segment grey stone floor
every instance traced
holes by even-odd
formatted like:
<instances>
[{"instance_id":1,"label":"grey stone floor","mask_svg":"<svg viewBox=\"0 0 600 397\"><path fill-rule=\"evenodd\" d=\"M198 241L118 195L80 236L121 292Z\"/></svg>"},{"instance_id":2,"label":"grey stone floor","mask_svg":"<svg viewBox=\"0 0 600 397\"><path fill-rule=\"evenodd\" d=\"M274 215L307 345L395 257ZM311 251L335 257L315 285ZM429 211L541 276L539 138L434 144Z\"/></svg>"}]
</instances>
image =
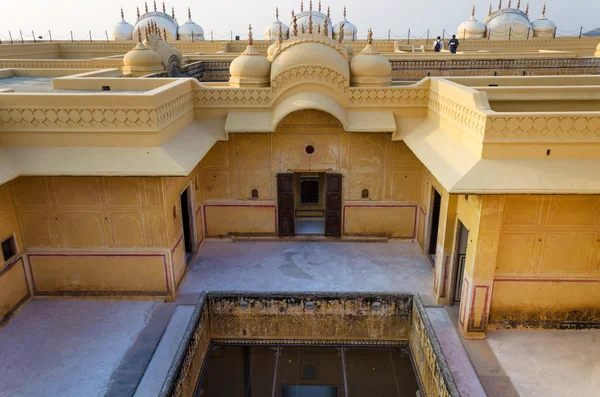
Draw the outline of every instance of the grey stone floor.
<instances>
[{"instance_id":1,"label":"grey stone floor","mask_svg":"<svg viewBox=\"0 0 600 397\"><path fill-rule=\"evenodd\" d=\"M21 311L5 326L0 330L0 397L54 396L69 397L89 396L103 396L112 373L158 304L153 302L54 300L34 300Z\"/></svg>"},{"instance_id":2,"label":"grey stone floor","mask_svg":"<svg viewBox=\"0 0 600 397\"><path fill-rule=\"evenodd\" d=\"M568 396L575 397L600 396L600 330L582 330L578 331L562 330L508 330L489 332L486 341L490 345L502 366L510 378L521 397L535 397L539 396L556 397Z\"/></svg>"},{"instance_id":3,"label":"grey stone floor","mask_svg":"<svg viewBox=\"0 0 600 397\"><path fill-rule=\"evenodd\" d=\"M300 291L368 291L421 293L427 301L433 290L433 274L417 243L409 242L369 243L341 242L236 242L206 241L203 246L184 283L181 293L193 293L205 290Z\"/></svg>"}]
</instances>

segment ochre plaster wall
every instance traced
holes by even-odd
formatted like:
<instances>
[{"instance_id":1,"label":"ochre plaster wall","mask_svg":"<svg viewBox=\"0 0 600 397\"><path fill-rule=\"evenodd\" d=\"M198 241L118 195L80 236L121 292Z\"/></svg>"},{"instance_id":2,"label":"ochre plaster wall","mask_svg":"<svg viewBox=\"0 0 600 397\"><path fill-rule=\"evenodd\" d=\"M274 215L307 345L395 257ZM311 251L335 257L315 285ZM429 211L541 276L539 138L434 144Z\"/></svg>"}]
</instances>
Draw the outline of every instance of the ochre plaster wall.
<instances>
[{"instance_id":1,"label":"ochre plaster wall","mask_svg":"<svg viewBox=\"0 0 600 397\"><path fill-rule=\"evenodd\" d=\"M293 113L282 121L275 134L229 134L229 141L216 143L200 163L199 180L206 215L205 228L208 236L218 236L230 234L276 234L276 216L277 194L276 177L278 173L307 171L343 173L344 235L360 234L379 235L403 238L416 238L417 217L421 177L423 166L403 142L391 142L391 134L375 133L346 133L337 120L325 113L310 110ZM384 208L397 222L381 222ZM304 148L308 145L314 145L315 153L307 156ZM369 189L369 199L362 199L362 189ZM258 190L259 199L251 199L252 189Z\"/></svg>"},{"instance_id":2,"label":"ochre plaster wall","mask_svg":"<svg viewBox=\"0 0 600 397\"><path fill-rule=\"evenodd\" d=\"M168 296L172 294L170 268L165 230L164 204L160 178L112 177L20 177L10 183L31 271L34 295L96 295L127 296L132 295L155 296Z\"/></svg>"},{"instance_id":3,"label":"ochre plaster wall","mask_svg":"<svg viewBox=\"0 0 600 397\"><path fill-rule=\"evenodd\" d=\"M502 213L498 227L498 252L493 265L494 288L491 305L490 322L492 326L500 328L521 326L566 327L588 326L592 324L600 325L600 195L574 195L522 196L500 196Z\"/></svg>"},{"instance_id":4,"label":"ochre plaster wall","mask_svg":"<svg viewBox=\"0 0 600 397\"><path fill-rule=\"evenodd\" d=\"M5 262L2 254L0 254L0 326L4 325L31 297L26 275L25 268L21 253L23 252L24 247L18 223L16 211L10 192L10 184L0 185L0 242L14 236L16 240L18 254L12 258Z\"/></svg>"}]
</instances>

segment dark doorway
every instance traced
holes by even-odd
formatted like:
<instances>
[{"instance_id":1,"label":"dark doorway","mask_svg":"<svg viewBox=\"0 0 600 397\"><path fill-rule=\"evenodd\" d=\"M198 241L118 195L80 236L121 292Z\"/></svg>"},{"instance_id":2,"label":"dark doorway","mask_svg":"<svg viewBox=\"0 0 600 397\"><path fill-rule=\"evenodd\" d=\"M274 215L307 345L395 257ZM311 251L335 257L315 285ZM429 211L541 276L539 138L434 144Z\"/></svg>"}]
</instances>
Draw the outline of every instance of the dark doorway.
<instances>
[{"instance_id":1,"label":"dark doorway","mask_svg":"<svg viewBox=\"0 0 600 397\"><path fill-rule=\"evenodd\" d=\"M305 180L301 182L300 186L301 188L300 198L302 204L319 204L319 198L320 188L318 180Z\"/></svg>"},{"instance_id":2,"label":"dark doorway","mask_svg":"<svg viewBox=\"0 0 600 397\"><path fill-rule=\"evenodd\" d=\"M428 253L434 264L435 264L435 258L437 246L438 232L440 220L440 214L441 200L442 198L435 188L433 188L432 193L433 194L431 206L431 215L429 233L428 249Z\"/></svg>"},{"instance_id":3,"label":"dark doorway","mask_svg":"<svg viewBox=\"0 0 600 397\"><path fill-rule=\"evenodd\" d=\"M185 247L186 259L186 263L190 264L194 250L193 244L192 229L193 231L191 212L192 214L191 203L189 193L189 188L187 188L180 194L180 200L182 217L183 229L183 236Z\"/></svg>"},{"instance_id":4,"label":"dark doorway","mask_svg":"<svg viewBox=\"0 0 600 397\"><path fill-rule=\"evenodd\" d=\"M329 237L341 237L342 231L342 174L328 174L326 176L326 192L325 215L325 235Z\"/></svg>"},{"instance_id":5,"label":"dark doorway","mask_svg":"<svg viewBox=\"0 0 600 397\"><path fill-rule=\"evenodd\" d=\"M454 279L453 292L454 290L453 299L454 302L460 302L461 300L465 266L469 232L463 224L458 220L457 229L457 249L455 261L455 267L453 279Z\"/></svg>"},{"instance_id":6,"label":"dark doorway","mask_svg":"<svg viewBox=\"0 0 600 397\"><path fill-rule=\"evenodd\" d=\"M282 173L277 175L278 203L278 215L279 237L291 237L295 235L295 227L294 220L295 216L294 211L295 208L294 185L295 178L293 173Z\"/></svg>"},{"instance_id":7,"label":"dark doorway","mask_svg":"<svg viewBox=\"0 0 600 397\"><path fill-rule=\"evenodd\" d=\"M282 386L282 397L337 397L338 395L336 386L325 386L303 385L297 385L292 386Z\"/></svg>"}]
</instances>

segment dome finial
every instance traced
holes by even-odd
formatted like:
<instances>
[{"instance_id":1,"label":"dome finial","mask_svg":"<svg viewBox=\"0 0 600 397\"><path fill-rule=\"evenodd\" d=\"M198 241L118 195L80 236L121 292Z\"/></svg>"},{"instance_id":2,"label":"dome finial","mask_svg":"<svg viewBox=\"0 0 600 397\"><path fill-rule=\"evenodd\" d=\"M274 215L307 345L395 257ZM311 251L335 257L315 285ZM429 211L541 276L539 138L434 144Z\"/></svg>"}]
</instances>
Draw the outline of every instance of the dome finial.
<instances>
[{"instance_id":1,"label":"dome finial","mask_svg":"<svg viewBox=\"0 0 600 397\"><path fill-rule=\"evenodd\" d=\"M253 40L252 27L250 23L249 27L248 40L248 45L251 46L253 45Z\"/></svg>"},{"instance_id":2,"label":"dome finial","mask_svg":"<svg viewBox=\"0 0 600 397\"><path fill-rule=\"evenodd\" d=\"M330 6L328 6L327 12L327 16L329 19L331 14Z\"/></svg>"},{"instance_id":3,"label":"dome finial","mask_svg":"<svg viewBox=\"0 0 600 397\"><path fill-rule=\"evenodd\" d=\"M137 30L138 36L138 42L140 43L142 42L141 29L138 28L138 32Z\"/></svg>"},{"instance_id":4,"label":"dome finial","mask_svg":"<svg viewBox=\"0 0 600 397\"><path fill-rule=\"evenodd\" d=\"M321 4L321 0L319 0L318 9L319 12L321 12L321 7L322 9Z\"/></svg>"},{"instance_id":5,"label":"dome finial","mask_svg":"<svg viewBox=\"0 0 600 397\"><path fill-rule=\"evenodd\" d=\"M508 0L508 7L510 10L511 6L512 0Z\"/></svg>"},{"instance_id":6,"label":"dome finial","mask_svg":"<svg viewBox=\"0 0 600 397\"><path fill-rule=\"evenodd\" d=\"M526 16L529 16L529 10L530 6L529 1L526 6L526 10L525 12Z\"/></svg>"},{"instance_id":7,"label":"dome finial","mask_svg":"<svg viewBox=\"0 0 600 397\"><path fill-rule=\"evenodd\" d=\"M292 35L294 36L298 36L298 30L297 19L295 14L293 10L292 11Z\"/></svg>"},{"instance_id":8,"label":"dome finial","mask_svg":"<svg viewBox=\"0 0 600 397\"><path fill-rule=\"evenodd\" d=\"M188 17L191 22L192 19L191 13L191 9L189 6L188 9Z\"/></svg>"},{"instance_id":9,"label":"dome finial","mask_svg":"<svg viewBox=\"0 0 600 397\"><path fill-rule=\"evenodd\" d=\"M276 20L279 20L279 11L277 6L276 9Z\"/></svg>"},{"instance_id":10,"label":"dome finial","mask_svg":"<svg viewBox=\"0 0 600 397\"><path fill-rule=\"evenodd\" d=\"M154 0L154 11L156 12L157 11L157 7L156 0Z\"/></svg>"},{"instance_id":11,"label":"dome finial","mask_svg":"<svg viewBox=\"0 0 600 397\"><path fill-rule=\"evenodd\" d=\"M277 41L280 45L283 41L283 37L282 24L280 23L278 27L277 36Z\"/></svg>"},{"instance_id":12,"label":"dome finial","mask_svg":"<svg viewBox=\"0 0 600 397\"><path fill-rule=\"evenodd\" d=\"M344 7L343 13L344 19L345 20L346 20L347 14L347 10L345 5Z\"/></svg>"},{"instance_id":13,"label":"dome finial","mask_svg":"<svg viewBox=\"0 0 600 397\"><path fill-rule=\"evenodd\" d=\"M175 18L175 13L174 6L172 6L172 17Z\"/></svg>"},{"instance_id":14,"label":"dome finial","mask_svg":"<svg viewBox=\"0 0 600 397\"><path fill-rule=\"evenodd\" d=\"M166 42L167 40L167 33L166 28L163 28L164 41Z\"/></svg>"},{"instance_id":15,"label":"dome finial","mask_svg":"<svg viewBox=\"0 0 600 397\"><path fill-rule=\"evenodd\" d=\"M476 11L475 5L473 5L472 12L472 16L474 19L475 15L475 9Z\"/></svg>"},{"instance_id":16,"label":"dome finial","mask_svg":"<svg viewBox=\"0 0 600 397\"><path fill-rule=\"evenodd\" d=\"M340 22L340 25L338 37L338 43L341 44L342 44L344 37L344 25L346 25L342 22Z\"/></svg>"},{"instance_id":17,"label":"dome finial","mask_svg":"<svg viewBox=\"0 0 600 397\"><path fill-rule=\"evenodd\" d=\"M322 34L327 37L329 34L328 27L328 23L327 18L325 18L323 24Z\"/></svg>"},{"instance_id":18,"label":"dome finial","mask_svg":"<svg viewBox=\"0 0 600 397\"><path fill-rule=\"evenodd\" d=\"M145 5L145 12L148 13L148 5L146 0Z\"/></svg>"},{"instance_id":19,"label":"dome finial","mask_svg":"<svg viewBox=\"0 0 600 397\"><path fill-rule=\"evenodd\" d=\"M498 10L501 10L502 8L502 0L499 0Z\"/></svg>"},{"instance_id":20,"label":"dome finial","mask_svg":"<svg viewBox=\"0 0 600 397\"><path fill-rule=\"evenodd\" d=\"M166 15L166 6L164 0L162 3L163 14L164 12Z\"/></svg>"},{"instance_id":21,"label":"dome finial","mask_svg":"<svg viewBox=\"0 0 600 397\"><path fill-rule=\"evenodd\" d=\"M367 41L369 45L372 45L373 43L373 33L371 28L370 27L367 36Z\"/></svg>"},{"instance_id":22,"label":"dome finial","mask_svg":"<svg viewBox=\"0 0 600 397\"><path fill-rule=\"evenodd\" d=\"M308 34L312 34L313 32L313 27L312 12L311 12L309 13L308 30ZM311 5L312 5L312 0L311 1ZM311 6L311 11L312 11L312 7Z\"/></svg>"},{"instance_id":23,"label":"dome finial","mask_svg":"<svg viewBox=\"0 0 600 397\"><path fill-rule=\"evenodd\" d=\"M137 18L139 21L140 16L139 5L137 8Z\"/></svg>"},{"instance_id":24,"label":"dome finial","mask_svg":"<svg viewBox=\"0 0 600 397\"><path fill-rule=\"evenodd\" d=\"M312 0L310 0L309 5L309 11L312 11L313 9L313 5Z\"/></svg>"},{"instance_id":25,"label":"dome finial","mask_svg":"<svg viewBox=\"0 0 600 397\"><path fill-rule=\"evenodd\" d=\"M546 18L545 17L547 7L547 5L545 2L543 8L542 13L542 17Z\"/></svg>"},{"instance_id":26,"label":"dome finial","mask_svg":"<svg viewBox=\"0 0 600 397\"><path fill-rule=\"evenodd\" d=\"M488 12L488 16L492 14L492 4L491 2L489 8Z\"/></svg>"},{"instance_id":27,"label":"dome finial","mask_svg":"<svg viewBox=\"0 0 600 397\"><path fill-rule=\"evenodd\" d=\"M301 6L300 10L301 8L301 13L304 12L304 5L303 0L301 0Z\"/></svg>"},{"instance_id":28,"label":"dome finial","mask_svg":"<svg viewBox=\"0 0 600 397\"><path fill-rule=\"evenodd\" d=\"M520 10L521 4L521 0L518 0L517 5L517 9Z\"/></svg>"}]
</instances>

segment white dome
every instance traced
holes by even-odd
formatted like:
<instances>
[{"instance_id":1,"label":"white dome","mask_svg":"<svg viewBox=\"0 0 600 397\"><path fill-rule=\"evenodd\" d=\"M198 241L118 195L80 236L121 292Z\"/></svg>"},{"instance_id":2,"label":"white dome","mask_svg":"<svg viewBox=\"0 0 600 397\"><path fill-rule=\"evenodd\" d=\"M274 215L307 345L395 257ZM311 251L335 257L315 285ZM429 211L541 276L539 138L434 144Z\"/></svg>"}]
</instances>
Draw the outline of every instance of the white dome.
<instances>
[{"instance_id":1,"label":"white dome","mask_svg":"<svg viewBox=\"0 0 600 397\"><path fill-rule=\"evenodd\" d=\"M343 27L344 33L344 40L353 40L357 38L358 31L356 26L348 21L346 17L346 7L344 7L344 20L333 26L333 38L337 38L342 24L345 26Z\"/></svg>"},{"instance_id":2,"label":"white dome","mask_svg":"<svg viewBox=\"0 0 600 397\"><path fill-rule=\"evenodd\" d=\"M234 59L230 65L230 85L237 88L244 87L265 87L269 85L270 79L271 62L265 57L250 43L241 55Z\"/></svg>"},{"instance_id":3,"label":"white dome","mask_svg":"<svg viewBox=\"0 0 600 397\"><path fill-rule=\"evenodd\" d=\"M163 12L152 11L140 16L134 28L134 35L136 35L138 30L141 30L142 36L145 37L145 29L149 22L155 23L161 31L166 30L167 34L167 39L171 41L177 40L179 26L175 18Z\"/></svg>"},{"instance_id":4,"label":"white dome","mask_svg":"<svg viewBox=\"0 0 600 397\"><path fill-rule=\"evenodd\" d=\"M350 61L351 82L353 86L361 87L368 86L389 86L392 82L392 69L390 61L376 50L372 43L372 31L369 29L368 38L368 43L364 49L357 55L353 57Z\"/></svg>"},{"instance_id":5,"label":"white dome","mask_svg":"<svg viewBox=\"0 0 600 397\"><path fill-rule=\"evenodd\" d=\"M556 25L551 21L547 19L545 15L545 10L541 17L532 23L534 35L534 37L553 37L556 29Z\"/></svg>"},{"instance_id":6,"label":"white dome","mask_svg":"<svg viewBox=\"0 0 600 397\"><path fill-rule=\"evenodd\" d=\"M278 37L278 30L281 25L282 35L284 39L289 36L289 27L281 22L279 19L279 13L277 8L276 15L276 20L266 27L264 33L264 40L276 40Z\"/></svg>"},{"instance_id":7,"label":"white dome","mask_svg":"<svg viewBox=\"0 0 600 397\"><path fill-rule=\"evenodd\" d=\"M457 29L457 38L484 38L486 33L486 25L485 25L474 18L472 15L471 18L460 25Z\"/></svg>"},{"instance_id":8,"label":"white dome","mask_svg":"<svg viewBox=\"0 0 600 397\"><path fill-rule=\"evenodd\" d=\"M132 40L133 36L134 27L123 19L119 23L114 26L111 32L111 36L112 40L117 41L125 41Z\"/></svg>"},{"instance_id":9,"label":"white dome","mask_svg":"<svg viewBox=\"0 0 600 397\"><path fill-rule=\"evenodd\" d=\"M296 15L297 22L298 28L298 33L302 35L302 27L304 27L304 33L308 33L309 17L312 13L312 19L313 33L317 33L323 26L324 21L327 20L328 29L329 37L332 37L332 29L333 25L331 19L320 11L321 6L319 2L319 11L311 10L307 11L303 11Z\"/></svg>"},{"instance_id":10,"label":"white dome","mask_svg":"<svg viewBox=\"0 0 600 397\"><path fill-rule=\"evenodd\" d=\"M178 29L178 36L179 40L189 41L198 40L205 40L203 28L199 25L195 23L190 19L185 24L181 25Z\"/></svg>"},{"instance_id":11,"label":"white dome","mask_svg":"<svg viewBox=\"0 0 600 397\"><path fill-rule=\"evenodd\" d=\"M486 19L485 24L487 27L490 40L508 40L509 38L512 40L522 40L531 39L533 36L533 28L526 14L522 11L512 8L506 8L497 11L489 15Z\"/></svg>"}]
</instances>

